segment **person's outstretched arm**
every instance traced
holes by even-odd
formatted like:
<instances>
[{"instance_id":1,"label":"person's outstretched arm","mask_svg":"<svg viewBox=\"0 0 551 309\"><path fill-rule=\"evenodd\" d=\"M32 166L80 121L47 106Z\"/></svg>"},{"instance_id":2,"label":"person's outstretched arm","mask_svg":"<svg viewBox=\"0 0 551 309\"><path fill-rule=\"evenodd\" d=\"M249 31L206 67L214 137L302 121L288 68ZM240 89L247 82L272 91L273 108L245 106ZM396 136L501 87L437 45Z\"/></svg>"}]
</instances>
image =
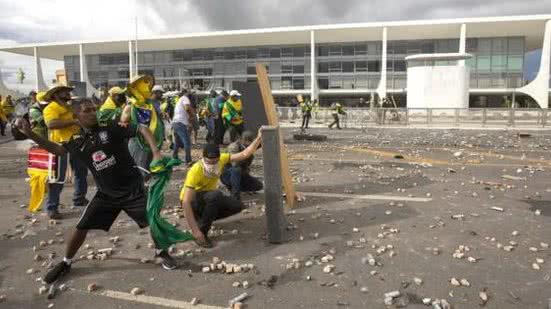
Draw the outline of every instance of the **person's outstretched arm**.
<instances>
[{"instance_id":1,"label":"person's outstretched arm","mask_svg":"<svg viewBox=\"0 0 551 309\"><path fill-rule=\"evenodd\" d=\"M232 154L230 158L231 163L232 162L239 162L245 160L249 158L255 153L257 149L260 145L262 140L260 130L256 138L247 148L240 152L236 154Z\"/></svg>"},{"instance_id":2,"label":"person's outstretched arm","mask_svg":"<svg viewBox=\"0 0 551 309\"><path fill-rule=\"evenodd\" d=\"M45 149L49 152L56 155L63 155L67 153L65 148L58 144L45 139L38 135L33 132L28 121L25 119L21 118L16 121L16 125L17 129L23 133L32 140L37 143L40 147Z\"/></svg>"}]
</instances>

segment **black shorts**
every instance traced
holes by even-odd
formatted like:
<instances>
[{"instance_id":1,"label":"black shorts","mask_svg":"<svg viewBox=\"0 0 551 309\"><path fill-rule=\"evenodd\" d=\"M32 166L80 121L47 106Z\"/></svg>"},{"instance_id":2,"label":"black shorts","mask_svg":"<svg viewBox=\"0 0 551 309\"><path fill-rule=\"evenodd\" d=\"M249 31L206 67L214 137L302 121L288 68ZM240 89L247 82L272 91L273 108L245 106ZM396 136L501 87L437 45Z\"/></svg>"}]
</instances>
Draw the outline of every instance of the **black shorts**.
<instances>
[{"instance_id":1,"label":"black shorts","mask_svg":"<svg viewBox=\"0 0 551 309\"><path fill-rule=\"evenodd\" d=\"M144 228L149 225L147 219L146 213L147 201L147 197L143 188L137 188L136 191L131 193L126 196L119 198L114 198L106 195L100 192L97 193L85 209L76 227L77 229L84 230L98 229L108 231L118 216L121 211L123 211L138 224L139 228Z\"/></svg>"}]
</instances>

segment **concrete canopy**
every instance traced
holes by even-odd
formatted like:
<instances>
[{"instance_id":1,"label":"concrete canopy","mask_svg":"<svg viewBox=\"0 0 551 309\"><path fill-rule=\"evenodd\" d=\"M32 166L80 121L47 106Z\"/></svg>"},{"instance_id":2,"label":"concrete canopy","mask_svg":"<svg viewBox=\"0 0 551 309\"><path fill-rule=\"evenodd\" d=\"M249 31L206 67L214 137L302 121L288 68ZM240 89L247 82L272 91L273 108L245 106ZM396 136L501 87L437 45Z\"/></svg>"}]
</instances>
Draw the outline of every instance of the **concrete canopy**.
<instances>
[{"instance_id":1,"label":"concrete canopy","mask_svg":"<svg viewBox=\"0 0 551 309\"><path fill-rule=\"evenodd\" d=\"M462 24L468 24L468 37L478 37L525 36L527 50L540 49L542 45L545 26L545 22L551 19L551 15L531 15L523 16L427 20L388 22L378 22L332 25L326 25L291 27L199 33L180 35L167 35L139 38L139 51L153 51L183 49L252 46L294 44L310 44L310 31L315 31L316 43L367 41L380 41L382 28L387 27L389 41L398 40L409 40L457 38ZM34 47L40 48L40 58L63 60L64 56L79 54L79 44L85 44L87 54L128 53L128 41L134 38L127 38L115 40L60 42L24 44L14 46L0 47L0 51L30 56L34 55Z\"/></svg>"}]
</instances>

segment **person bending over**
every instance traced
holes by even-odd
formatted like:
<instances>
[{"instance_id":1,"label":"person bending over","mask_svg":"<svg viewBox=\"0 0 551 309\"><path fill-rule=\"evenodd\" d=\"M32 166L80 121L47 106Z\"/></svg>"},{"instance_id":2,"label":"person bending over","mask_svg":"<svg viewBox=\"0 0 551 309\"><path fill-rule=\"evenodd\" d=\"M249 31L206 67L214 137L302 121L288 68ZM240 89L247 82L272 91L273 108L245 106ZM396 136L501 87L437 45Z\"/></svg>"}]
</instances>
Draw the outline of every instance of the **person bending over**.
<instances>
[{"instance_id":1,"label":"person bending over","mask_svg":"<svg viewBox=\"0 0 551 309\"><path fill-rule=\"evenodd\" d=\"M221 154L218 145L214 144L208 144L204 147L202 160L196 162L188 172L182 189L180 195L181 204L189 227L198 245L204 247L209 248L214 247L208 237L208 233L212 225L213 221L228 217L238 213L243 209L243 204L238 200L233 197L223 195L218 188L219 179L224 166L232 162L240 162L246 160L252 156L262 141L260 133L255 140L245 149L239 153L233 154L225 153Z\"/></svg>"}]
</instances>

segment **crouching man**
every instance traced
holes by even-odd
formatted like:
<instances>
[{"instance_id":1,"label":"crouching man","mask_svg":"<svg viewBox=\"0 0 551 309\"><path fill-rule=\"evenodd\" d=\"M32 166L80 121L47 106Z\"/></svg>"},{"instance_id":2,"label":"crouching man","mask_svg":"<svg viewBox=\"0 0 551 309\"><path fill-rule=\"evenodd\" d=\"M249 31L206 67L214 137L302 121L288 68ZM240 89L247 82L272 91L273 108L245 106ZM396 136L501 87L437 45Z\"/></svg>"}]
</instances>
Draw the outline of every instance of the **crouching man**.
<instances>
[{"instance_id":1,"label":"crouching man","mask_svg":"<svg viewBox=\"0 0 551 309\"><path fill-rule=\"evenodd\" d=\"M218 189L219 182L222 171L227 164L234 162L241 162L251 157L261 143L260 133L256 138L247 148L240 152L235 154L225 153L221 154L218 145L212 144L207 144L203 150L203 158L194 164L188 172L180 196L181 203L189 227L198 245L207 248L214 247L208 237L208 233L214 221L231 216L240 212L243 208L243 204L238 200L231 196L225 196Z\"/></svg>"},{"instance_id":2,"label":"crouching man","mask_svg":"<svg viewBox=\"0 0 551 309\"><path fill-rule=\"evenodd\" d=\"M233 197L238 200L241 200L241 192L255 192L263 189L263 183L259 180L251 175L250 174L250 167L254 159L254 155L252 155L248 158L240 162L232 162L224 167L221 177L221 182L230 190ZM244 150L253 142L254 136L250 131L244 131L240 140L232 143L227 147L230 154L236 154Z\"/></svg>"},{"instance_id":3,"label":"crouching man","mask_svg":"<svg viewBox=\"0 0 551 309\"><path fill-rule=\"evenodd\" d=\"M87 99L73 101L71 105L74 113L82 129L79 134L75 135L67 142L59 144L48 141L32 132L29 123L23 119L18 119L17 128L43 148L56 155L64 155L68 153L73 157L85 164L91 172L97 186L97 192L82 214L80 219L67 245L65 258L45 275L44 281L49 284L53 282L70 271L73 258L85 240L89 230L101 230L108 231L122 210L137 223L140 228L148 227L148 221L146 215L147 196L143 184L143 178L129 152L126 141L140 132L151 148L155 159L160 159L161 156L149 128L143 126L129 125L126 129L113 122L106 126L99 126L97 121L95 105ZM161 266L167 270L176 268L176 261L165 251L156 250L156 256L162 260Z\"/></svg>"}]
</instances>

